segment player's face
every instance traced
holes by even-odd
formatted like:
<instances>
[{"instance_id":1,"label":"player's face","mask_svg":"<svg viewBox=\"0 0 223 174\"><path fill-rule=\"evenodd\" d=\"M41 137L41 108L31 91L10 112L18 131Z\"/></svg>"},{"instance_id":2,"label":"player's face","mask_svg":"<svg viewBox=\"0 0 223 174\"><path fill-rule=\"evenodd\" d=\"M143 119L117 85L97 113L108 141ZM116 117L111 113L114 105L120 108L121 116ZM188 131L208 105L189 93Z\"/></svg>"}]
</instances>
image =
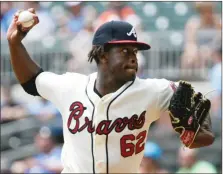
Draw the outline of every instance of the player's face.
<instances>
[{"instance_id":1,"label":"player's face","mask_svg":"<svg viewBox=\"0 0 223 174\"><path fill-rule=\"evenodd\" d=\"M108 52L108 67L111 73L120 80L125 81L131 81L135 79L138 69L137 54L138 50L136 47L129 45L119 45L112 47Z\"/></svg>"}]
</instances>

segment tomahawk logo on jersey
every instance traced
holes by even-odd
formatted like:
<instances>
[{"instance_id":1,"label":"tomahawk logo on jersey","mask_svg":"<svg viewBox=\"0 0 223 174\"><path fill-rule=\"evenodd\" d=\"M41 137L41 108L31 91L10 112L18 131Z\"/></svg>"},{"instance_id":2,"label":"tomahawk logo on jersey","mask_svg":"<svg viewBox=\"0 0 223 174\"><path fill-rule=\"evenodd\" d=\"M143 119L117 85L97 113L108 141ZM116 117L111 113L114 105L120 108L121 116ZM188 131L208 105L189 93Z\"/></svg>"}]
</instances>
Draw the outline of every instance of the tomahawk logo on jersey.
<instances>
[{"instance_id":1,"label":"tomahawk logo on jersey","mask_svg":"<svg viewBox=\"0 0 223 174\"><path fill-rule=\"evenodd\" d=\"M173 94L174 84L164 79L148 79L144 80L137 78L133 81L129 81L114 93L108 94L101 98L94 90L95 81L97 76L97 72L87 76L75 73L67 73L63 75L58 75L47 72L43 72L37 77L36 82L37 89L40 95L54 103L60 111L63 117L64 137L65 141L62 154L62 159L64 167L63 173L69 172L104 173L117 173L121 171L129 173L136 172L143 156L144 147L149 128L151 123L159 118L158 112L166 110L168 107L170 99Z\"/></svg>"}]
</instances>

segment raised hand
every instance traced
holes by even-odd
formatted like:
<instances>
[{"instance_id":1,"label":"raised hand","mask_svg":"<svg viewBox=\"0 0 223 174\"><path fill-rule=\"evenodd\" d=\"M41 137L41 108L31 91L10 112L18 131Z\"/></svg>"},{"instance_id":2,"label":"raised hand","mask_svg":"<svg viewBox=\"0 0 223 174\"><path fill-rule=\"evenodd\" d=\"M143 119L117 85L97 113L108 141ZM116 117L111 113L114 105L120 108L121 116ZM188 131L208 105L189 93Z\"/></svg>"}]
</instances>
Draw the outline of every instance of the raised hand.
<instances>
[{"instance_id":1,"label":"raised hand","mask_svg":"<svg viewBox=\"0 0 223 174\"><path fill-rule=\"evenodd\" d=\"M33 25L29 26L31 27L25 27L27 28L22 27L21 23L18 21L19 13L23 12L21 11L16 12L10 25L7 32L7 38L10 43L17 43L22 41L22 40L26 35L35 25L39 23L39 21L38 17L35 13L35 10L32 8L28 9L28 11L32 13L33 13L33 17L34 21Z\"/></svg>"}]
</instances>

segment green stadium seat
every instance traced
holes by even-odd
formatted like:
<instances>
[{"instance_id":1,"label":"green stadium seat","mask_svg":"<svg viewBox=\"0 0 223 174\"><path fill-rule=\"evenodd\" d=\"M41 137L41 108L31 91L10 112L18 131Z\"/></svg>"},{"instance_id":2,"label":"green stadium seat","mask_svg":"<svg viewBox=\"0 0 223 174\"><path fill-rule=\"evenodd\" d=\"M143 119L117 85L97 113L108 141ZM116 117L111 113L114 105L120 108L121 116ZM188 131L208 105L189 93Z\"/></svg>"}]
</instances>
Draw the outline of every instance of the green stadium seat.
<instances>
[{"instance_id":1,"label":"green stadium seat","mask_svg":"<svg viewBox=\"0 0 223 174\"><path fill-rule=\"evenodd\" d=\"M169 21L169 25L167 29L170 30L183 30L187 21L192 15L196 14L196 12L194 6L194 2L142 2L135 4L137 2L132 2L128 4L131 5L139 16L141 17L146 30L152 31L156 31L160 29L160 28L156 26L156 21L159 16L163 16L167 18ZM221 10L221 2L217 2L217 11L220 12Z\"/></svg>"},{"instance_id":2,"label":"green stadium seat","mask_svg":"<svg viewBox=\"0 0 223 174\"><path fill-rule=\"evenodd\" d=\"M145 30L154 31L160 30L160 27L157 28L156 23L158 17L163 16L167 18L169 22L167 23L169 24L167 30L183 30L187 21L192 15L196 14L196 11L194 7L194 2L160 2L156 1L150 2L144 2L135 1L131 2L125 2L130 6L131 6L142 19ZM65 8L65 5L63 1L56 1L54 2L41 2L44 8L49 8L50 11L60 11ZM108 2L103 2L105 1L98 2L86 1L85 4L93 6L97 11L98 13L99 14L106 10ZM217 4L216 7L217 12L220 13L222 9L221 4L221 2L214 2Z\"/></svg>"},{"instance_id":3,"label":"green stadium seat","mask_svg":"<svg viewBox=\"0 0 223 174\"><path fill-rule=\"evenodd\" d=\"M170 19L168 17L164 16L158 16L156 19L155 23L157 30L162 30L160 31L168 30L170 27Z\"/></svg>"}]
</instances>

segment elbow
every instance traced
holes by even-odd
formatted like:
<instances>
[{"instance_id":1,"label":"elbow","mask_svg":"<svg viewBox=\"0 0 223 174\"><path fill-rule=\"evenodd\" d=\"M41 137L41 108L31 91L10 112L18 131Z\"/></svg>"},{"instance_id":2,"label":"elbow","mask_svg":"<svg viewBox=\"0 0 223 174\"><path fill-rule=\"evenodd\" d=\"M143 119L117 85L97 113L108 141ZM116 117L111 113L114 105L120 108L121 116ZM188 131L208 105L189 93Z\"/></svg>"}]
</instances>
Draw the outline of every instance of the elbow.
<instances>
[{"instance_id":1,"label":"elbow","mask_svg":"<svg viewBox=\"0 0 223 174\"><path fill-rule=\"evenodd\" d=\"M202 148L204 146L209 146L213 144L215 140L215 137L213 133L211 132L207 133L209 134L205 134L205 135L202 142L200 143Z\"/></svg>"},{"instance_id":2,"label":"elbow","mask_svg":"<svg viewBox=\"0 0 223 174\"><path fill-rule=\"evenodd\" d=\"M215 137L213 133L211 132L207 132L209 133L205 134L204 139L202 142L203 142L204 146L209 146L213 144L215 140Z\"/></svg>"},{"instance_id":3,"label":"elbow","mask_svg":"<svg viewBox=\"0 0 223 174\"><path fill-rule=\"evenodd\" d=\"M212 133L209 135L208 136L207 140L208 138L207 142L207 146L209 146L213 144L215 140L215 137L213 133Z\"/></svg>"}]
</instances>

